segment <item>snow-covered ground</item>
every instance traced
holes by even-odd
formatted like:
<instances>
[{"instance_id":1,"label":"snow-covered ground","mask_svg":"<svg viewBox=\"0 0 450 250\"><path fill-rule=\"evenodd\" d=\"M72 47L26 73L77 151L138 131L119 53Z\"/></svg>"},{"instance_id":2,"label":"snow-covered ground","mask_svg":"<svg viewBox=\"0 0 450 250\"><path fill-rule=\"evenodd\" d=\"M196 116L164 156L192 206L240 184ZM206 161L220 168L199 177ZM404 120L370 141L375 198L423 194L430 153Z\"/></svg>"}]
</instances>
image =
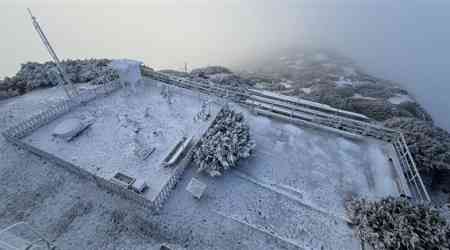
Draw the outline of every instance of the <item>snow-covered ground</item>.
<instances>
[{"instance_id":1,"label":"snow-covered ground","mask_svg":"<svg viewBox=\"0 0 450 250\"><path fill-rule=\"evenodd\" d=\"M301 88L301 89L304 93L309 94L312 92L312 87L307 87L309 88Z\"/></svg>"},{"instance_id":2,"label":"snow-covered ground","mask_svg":"<svg viewBox=\"0 0 450 250\"><path fill-rule=\"evenodd\" d=\"M198 138L206 131L210 121L194 120L203 103L208 100L207 96L198 94L178 88L169 88L170 101L161 94L166 90L165 86L152 82L136 85L136 93L132 93L129 89L121 89L104 98L98 98L84 106L78 108L33 132L33 133L22 140L30 144L82 168L93 174L109 180L118 172L146 182L150 188L143 195L150 200L154 200L164 185L175 172L175 168L165 168L160 165L170 151L184 136ZM79 136L69 142L52 136L53 131L62 121L72 118L78 118L86 114L94 118L95 122ZM153 153L143 161L133 152L141 147L154 148ZM219 110L220 105L210 102L209 110L212 117Z\"/></svg>"},{"instance_id":3,"label":"snow-covered ground","mask_svg":"<svg viewBox=\"0 0 450 250\"><path fill-rule=\"evenodd\" d=\"M401 104L407 102L415 102L411 97L407 95L397 94L397 95L388 99L389 102L396 105Z\"/></svg>"},{"instance_id":4,"label":"snow-covered ground","mask_svg":"<svg viewBox=\"0 0 450 250\"><path fill-rule=\"evenodd\" d=\"M338 88L339 87L343 87L349 85L353 85L353 82L352 81L341 76L339 80L335 82Z\"/></svg>"},{"instance_id":5,"label":"snow-covered ground","mask_svg":"<svg viewBox=\"0 0 450 250\"><path fill-rule=\"evenodd\" d=\"M15 147L0 137L0 228L21 220L28 221L52 240L62 249L157 249L160 242L170 242L192 249L359 249L359 243L346 221L344 209L344 200L352 195L374 198L389 194L396 195L397 191L384 150L385 144L371 140L349 140L332 133L306 127L300 127L254 115L241 108L235 107L245 113L257 145L254 156L243 161L239 168L226 173L223 177L213 178L195 172L195 166L189 167L159 215L154 215L131 202L101 189L94 184L79 178L63 169ZM62 90L50 89L31 93L0 103L0 125L2 130L23 118L24 114L31 114L50 104L64 94ZM193 175L208 184L205 194L200 201L195 199L184 190Z\"/></svg>"},{"instance_id":6,"label":"snow-covered ground","mask_svg":"<svg viewBox=\"0 0 450 250\"><path fill-rule=\"evenodd\" d=\"M284 87L289 89L290 88L292 87L292 81L286 80L288 81L283 81L279 83L280 85L284 86Z\"/></svg>"},{"instance_id":7,"label":"snow-covered ground","mask_svg":"<svg viewBox=\"0 0 450 250\"><path fill-rule=\"evenodd\" d=\"M359 99L373 100L377 100L377 98L372 97L364 96L360 94L354 94L352 97L352 98Z\"/></svg>"}]
</instances>

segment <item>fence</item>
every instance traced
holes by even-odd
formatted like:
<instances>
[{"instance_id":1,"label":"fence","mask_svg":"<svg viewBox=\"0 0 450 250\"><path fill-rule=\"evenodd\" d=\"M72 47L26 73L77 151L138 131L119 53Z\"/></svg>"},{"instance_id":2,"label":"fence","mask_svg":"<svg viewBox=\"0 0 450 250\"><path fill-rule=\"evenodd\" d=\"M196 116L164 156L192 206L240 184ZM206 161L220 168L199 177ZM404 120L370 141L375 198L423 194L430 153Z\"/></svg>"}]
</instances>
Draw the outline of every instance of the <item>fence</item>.
<instances>
[{"instance_id":1,"label":"fence","mask_svg":"<svg viewBox=\"0 0 450 250\"><path fill-rule=\"evenodd\" d=\"M13 137L19 139L24 137L28 135L40 127L50 122L67 113L76 107L82 104L90 101L100 95L106 95L117 89L122 85L117 81L113 81L113 82L103 85L94 89L88 90L82 92L78 95L70 99L66 99L59 102L51 106L45 110L11 127L2 133L5 137L9 138Z\"/></svg>"},{"instance_id":2,"label":"fence","mask_svg":"<svg viewBox=\"0 0 450 250\"><path fill-rule=\"evenodd\" d=\"M229 87L219 86L211 82L197 82L188 80L154 71L150 68L142 67L142 74L159 81L176 86L231 99L255 111L256 113L296 123L300 123L330 129L347 134L370 137L385 141L393 144L396 153L403 171L402 175L406 178L408 185L413 192L413 196L420 201L430 202L430 198L427 192L405 140L403 134L399 131L390 129L371 123L367 117L354 113L335 109L329 106L304 100L265 92L257 90L248 90Z\"/></svg>"},{"instance_id":3,"label":"fence","mask_svg":"<svg viewBox=\"0 0 450 250\"><path fill-rule=\"evenodd\" d=\"M206 134L209 129L215 124L216 118L218 113L220 113L220 109L215 115L215 116L211 118L211 121L207 128L194 144L189 150L179 164L176 165L177 169L170 179L164 186L161 192L159 193L154 202L154 207L156 211L160 210L170 194L171 191L178 181L188 165L190 163L195 149L199 144L201 140Z\"/></svg>"},{"instance_id":4,"label":"fence","mask_svg":"<svg viewBox=\"0 0 450 250\"><path fill-rule=\"evenodd\" d=\"M414 160L409 150L407 145L403 134L400 132L398 138L393 142L394 148L397 154L399 161L407 182L413 194L421 200L426 201L431 201L431 200L428 194L418 171Z\"/></svg>"},{"instance_id":5,"label":"fence","mask_svg":"<svg viewBox=\"0 0 450 250\"><path fill-rule=\"evenodd\" d=\"M153 201L146 198L139 194L124 188L104 178L97 176L86 170L54 155L44 151L22 140L20 140L30 134L37 129L53 121L82 104L90 101L101 95L106 95L121 87L120 82L115 81L91 90L84 91L71 99L64 100L33 116L8 129L1 134L10 142L44 158L79 176L87 179L93 182L98 186L116 193L125 198L133 201L140 205L152 209L155 213L160 210L169 196L171 191L178 181L192 158L193 151L197 144L190 148L183 159L176 166L175 172L165 184L157 196ZM215 117L213 117L208 128L214 123Z\"/></svg>"},{"instance_id":6,"label":"fence","mask_svg":"<svg viewBox=\"0 0 450 250\"><path fill-rule=\"evenodd\" d=\"M9 226L6 228L0 231L0 249L10 250L23 249L38 249L45 250L43 249L51 250L56 249L54 245L40 233L26 222L22 221Z\"/></svg>"},{"instance_id":7,"label":"fence","mask_svg":"<svg viewBox=\"0 0 450 250\"><path fill-rule=\"evenodd\" d=\"M53 121L82 104L90 101L101 95L106 95L116 90L121 87L120 81L114 81L107 84L102 85L94 89L84 91L71 99L68 99L61 101L45 110L23 121L16 125L11 127L2 133L5 138L10 142L31 152L45 158L50 161L79 176L87 179L93 182L98 186L112 191L143 206L154 208L155 204L136 193L130 190L121 187L105 179L95 175L84 169L54 155L44 151L20 139L28 135L40 127Z\"/></svg>"}]
</instances>

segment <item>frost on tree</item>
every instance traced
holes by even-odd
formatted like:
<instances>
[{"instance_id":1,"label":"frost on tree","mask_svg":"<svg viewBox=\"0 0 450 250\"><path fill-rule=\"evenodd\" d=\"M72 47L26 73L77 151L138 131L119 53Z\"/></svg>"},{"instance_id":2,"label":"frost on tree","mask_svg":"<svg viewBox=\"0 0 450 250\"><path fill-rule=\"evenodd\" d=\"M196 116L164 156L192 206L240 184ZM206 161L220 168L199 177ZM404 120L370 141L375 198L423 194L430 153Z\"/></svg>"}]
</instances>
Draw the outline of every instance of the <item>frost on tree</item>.
<instances>
[{"instance_id":1,"label":"frost on tree","mask_svg":"<svg viewBox=\"0 0 450 250\"><path fill-rule=\"evenodd\" d=\"M406 199L389 197L379 201L355 200L350 201L347 205L352 220L356 227L357 234L363 241L368 243L375 249L450 249L450 226L440 214L437 210L431 207L427 204L416 204Z\"/></svg>"},{"instance_id":2,"label":"frost on tree","mask_svg":"<svg viewBox=\"0 0 450 250\"><path fill-rule=\"evenodd\" d=\"M198 172L205 172L212 176L219 176L232 167L236 167L239 159L249 157L255 145L250 136L249 126L245 121L243 114L235 112L228 107L224 107L218 114L212 127L207 132L195 150L193 155L194 161L198 168Z\"/></svg>"}]
</instances>

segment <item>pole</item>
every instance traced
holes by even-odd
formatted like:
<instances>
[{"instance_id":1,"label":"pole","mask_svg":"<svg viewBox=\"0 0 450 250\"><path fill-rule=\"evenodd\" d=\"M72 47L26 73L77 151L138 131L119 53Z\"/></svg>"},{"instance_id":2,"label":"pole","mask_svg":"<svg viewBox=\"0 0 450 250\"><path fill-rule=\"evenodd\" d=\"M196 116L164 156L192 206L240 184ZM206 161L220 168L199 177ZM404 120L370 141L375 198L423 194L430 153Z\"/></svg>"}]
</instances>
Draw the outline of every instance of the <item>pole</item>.
<instances>
[{"instance_id":1,"label":"pole","mask_svg":"<svg viewBox=\"0 0 450 250\"><path fill-rule=\"evenodd\" d=\"M40 38L54 62L55 62L57 70L63 82L64 89L68 97L71 98L77 95L78 95L78 91L66 74L61 64L59 59L44 33L41 28L35 16L34 16L29 8L27 8L27 9L32 20L32 23L34 28L38 34Z\"/></svg>"}]
</instances>

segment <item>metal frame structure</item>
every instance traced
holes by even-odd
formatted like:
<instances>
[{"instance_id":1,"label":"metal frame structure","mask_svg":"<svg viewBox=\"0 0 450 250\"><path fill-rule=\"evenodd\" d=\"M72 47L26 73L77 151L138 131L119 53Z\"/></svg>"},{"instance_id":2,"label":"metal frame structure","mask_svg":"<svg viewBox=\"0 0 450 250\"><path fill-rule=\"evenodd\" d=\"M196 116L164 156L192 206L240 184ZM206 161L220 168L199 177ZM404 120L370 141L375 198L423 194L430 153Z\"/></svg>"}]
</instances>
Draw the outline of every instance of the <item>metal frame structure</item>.
<instances>
[{"instance_id":1,"label":"metal frame structure","mask_svg":"<svg viewBox=\"0 0 450 250\"><path fill-rule=\"evenodd\" d=\"M73 84L65 72L62 66L58 57L55 52L44 33L39 24L36 18L32 13L30 9L29 8L27 9L32 20L32 23L34 28L38 34L45 47L53 60L55 62L57 70L62 81L64 89L68 97L71 98L79 94L77 89Z\"/></svg>"}]
</instances>

